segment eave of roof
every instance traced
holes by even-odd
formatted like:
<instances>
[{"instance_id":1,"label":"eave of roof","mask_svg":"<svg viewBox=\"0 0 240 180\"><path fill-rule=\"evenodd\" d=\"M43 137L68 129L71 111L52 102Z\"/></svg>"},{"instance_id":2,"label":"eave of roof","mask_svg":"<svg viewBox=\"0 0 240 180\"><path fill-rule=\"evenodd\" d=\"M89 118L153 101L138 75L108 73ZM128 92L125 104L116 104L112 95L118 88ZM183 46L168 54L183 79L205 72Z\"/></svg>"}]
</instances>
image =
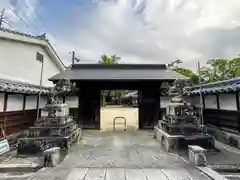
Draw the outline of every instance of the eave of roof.
<instances>
[{"instance_id":1,"label":"eave of roof","mask_svg":"<svg viewBox=\"0 0 240 180\"><path fill-rule=\"evenodd\" d=\"M236 78L230 79L229 80L219 81L217 82L200 85L195 86L188 88L189 89L185 91L185 95L199 95L200 92L204 94L224 93L236 92L240 92L240 77Z\"/></svg>"},{"instance_id":2,"label":"eave of roof","mask_svg":"<svg viewBox=\"0 0 240 180\"><path fill-rule=\"evenodd\" d=\"M4 28L0 28L0 37L1 39L5 39L27 43L38 45L42 46L50 56L51 56L55 63L61 71L65 70L65 67L63 63L53 47L49 41L46 37L45 34L40 36L35 36L28 34L23 33Z\"/></svg>"},{"instance_id":3,"label":"eave of roof","mask_svg":"<svg viewBox=\"0 0 240 180\"><path fill-rule=\"evenodd\" d=\"M167 69L165 65L157 64L115 64L110 65L92 64L80 64L78 65L74 65L72 70L67 70L56 75L50 78L49 80L53 81L61 79L80 80L126 80L168 80L183 79L187 79L186 77L172 70L168 69Z\"/></svg>"},{"instance_id":4,"label":"eave of roof","mask_svg":"<svg viewBox=\"0 0 240 180\"><path fill-rule=\"evenodd\" d=\"M38 94L41 89L41 94L49 94L51 92L51 88L49 87L42 87L35 85L30 84L28 83L24 83L16 81L12 81L8 80L0 79L0 92L7 92L16 93L29 94L34 95Z\"/></svg>"}]
</instances>

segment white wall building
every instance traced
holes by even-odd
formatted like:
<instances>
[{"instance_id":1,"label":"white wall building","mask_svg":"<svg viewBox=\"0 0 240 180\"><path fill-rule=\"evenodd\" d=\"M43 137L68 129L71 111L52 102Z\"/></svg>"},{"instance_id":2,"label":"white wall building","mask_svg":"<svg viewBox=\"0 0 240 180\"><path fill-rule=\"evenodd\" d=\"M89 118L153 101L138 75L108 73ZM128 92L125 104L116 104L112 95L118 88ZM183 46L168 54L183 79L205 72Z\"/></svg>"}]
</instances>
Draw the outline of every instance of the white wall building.
<instances>
[{"instance_id":1,"label":"white wall building","mask_svg":"<svg viewBox=\"0 0 240 180\"><path fill-rule=\"evenodd\" d=\"M39 108L43 108L46 104L47 98L46 94L51 90L47 87L53 86L52 82L48 81L49 78L63 70L64 72L64 66L60 59L51 45L44 35L40 36L34 36L2 28L0 28L0 129L3 130L6 136L19 132L30 126L32 126L36 119L38 102L39 104ZM42 85L43 85L41 93L42 95L39 101L37 97L39 90L42 63L36 59L37 52L43 55L44 59L43 64L43 78ZM3 135L0 132L1 139Z\"/></svg>"},{"instance_id":2,"label":"white wall building","mask_svg":"<svg viewBox=\"0 0 240 180\"><path fill-rule=\"evenodd\" d=\"M64 66L60 59L51 45L47 39L43 36L33 36L13 31L6 29L0 29L0 78L5 79L23 82L24 83L28 83L36 85L39 85L40 79L41 66L41 62L36 60L36 54L37 52L41 53L44 57L43 78L43 86L50 86L53 84L47 79L60 72L64 70Z\"/></svg>"}]
</instances>

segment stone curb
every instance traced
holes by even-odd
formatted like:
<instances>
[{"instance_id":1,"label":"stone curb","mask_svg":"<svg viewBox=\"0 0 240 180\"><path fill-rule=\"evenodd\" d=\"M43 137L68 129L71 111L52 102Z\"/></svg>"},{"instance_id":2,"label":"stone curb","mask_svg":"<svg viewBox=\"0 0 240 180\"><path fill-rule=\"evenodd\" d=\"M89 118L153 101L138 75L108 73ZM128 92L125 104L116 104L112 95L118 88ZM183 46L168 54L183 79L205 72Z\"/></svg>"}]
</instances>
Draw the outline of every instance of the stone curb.
<instances>
[{"instance_id":1,"label":"stone curb","mask_svg":"<svg viewBox=\"0 0 240 180\"><path fill-rule=\"evenodd\" d=\"M13 172L35 172L42 168L43 167L38 164L0 164L0 173Z\"/></svg>"},{"instance_id":2,"label":"stone curb","mask_svg":"<svg viewBox=\"0 0 240 180\"><path fill-rule=\"evenodd\" d=\"M208 167L204 167L196 166L196 168L209 177L213 180L229 180L217 172Z\"/></svg>"}]
</instances>

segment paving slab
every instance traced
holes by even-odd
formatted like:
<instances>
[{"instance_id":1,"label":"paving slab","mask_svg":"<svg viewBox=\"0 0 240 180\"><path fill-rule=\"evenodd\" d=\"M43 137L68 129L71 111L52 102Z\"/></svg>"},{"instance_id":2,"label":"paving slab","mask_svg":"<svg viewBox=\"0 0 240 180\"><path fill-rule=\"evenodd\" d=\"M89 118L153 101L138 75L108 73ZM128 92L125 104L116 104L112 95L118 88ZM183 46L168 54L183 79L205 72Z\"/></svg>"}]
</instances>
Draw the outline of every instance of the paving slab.
<instances>
[{"instance_id":1,"label":"paving slab","mask_svg":"<svg viewBox=\"0 0 240 180\"><path fill-rule=\"evenodd\" d=\"M206 176L196 171L195 174L189 173L189 170L185 169L148 169L150 168L142 169L135 169L115 168L75 168L68 171L58 169L58 174L57 172L45 173L39 173L20 176L10 176L2 179L9 180L15 179L18 180L24 179L29 180L66 180L211 180Z\"/></svg>"},{"instance_id":2,"label":"paving slab","mask_svg":"<svg viewBox=\"0 0 240 180\"><path fill-rule=\"evenodd\" d=\"M161 150L159 142L153 138L153 132L144 131L124 132L99 132L101 131L94 132L88 131L84 133L82 141L78 144L72 147L70 152L65 159L58 167L85 168L93 167L96 168L105 168L109 167L122 168L162 168L179 167L183 167L187 164L179 157Z\"/></svg>"}]
</instances>

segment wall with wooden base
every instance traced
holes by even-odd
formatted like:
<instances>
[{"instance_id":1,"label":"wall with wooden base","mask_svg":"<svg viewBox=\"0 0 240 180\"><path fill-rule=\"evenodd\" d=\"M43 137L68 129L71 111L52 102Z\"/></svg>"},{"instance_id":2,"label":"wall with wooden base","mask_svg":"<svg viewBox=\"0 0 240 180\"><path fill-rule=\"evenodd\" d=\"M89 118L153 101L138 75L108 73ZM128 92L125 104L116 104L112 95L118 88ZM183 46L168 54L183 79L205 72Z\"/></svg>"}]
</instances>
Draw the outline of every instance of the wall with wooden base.
<instances>
[{"instance_id":1,"label":"wall with wooden base","mask_svg":"<svg viewBox=\"0 0 240 180\"><path fill-rule=\"evenodd\" d=\"M26 94L14 93L4 92L0 92L0 138L3 138L4 136L8 136L19 132L33 125L36 119L37 115L37 108L38 98L36 94L34 95ZM41 96L39 104L40 109L44 107L46 103L47 99L47 96Z\"/></svg>"},{"instance_id":2,"label":"wall with wooden base","mask_svg":"<svg viewBox=\"0 0 240 180\"><path fill-rule=\"evenodd\" d=\"M202 103L203 112L204 124L207 125L212 125L223 130L224 130L236 133L240 133L240 103L239 92L233 92L231 93L227 93L207 94L209 95L202 94L202 99L198 96L194 96L188 97L188 98L193 105L200 109Z\"/></svg>"}]
</instances>

